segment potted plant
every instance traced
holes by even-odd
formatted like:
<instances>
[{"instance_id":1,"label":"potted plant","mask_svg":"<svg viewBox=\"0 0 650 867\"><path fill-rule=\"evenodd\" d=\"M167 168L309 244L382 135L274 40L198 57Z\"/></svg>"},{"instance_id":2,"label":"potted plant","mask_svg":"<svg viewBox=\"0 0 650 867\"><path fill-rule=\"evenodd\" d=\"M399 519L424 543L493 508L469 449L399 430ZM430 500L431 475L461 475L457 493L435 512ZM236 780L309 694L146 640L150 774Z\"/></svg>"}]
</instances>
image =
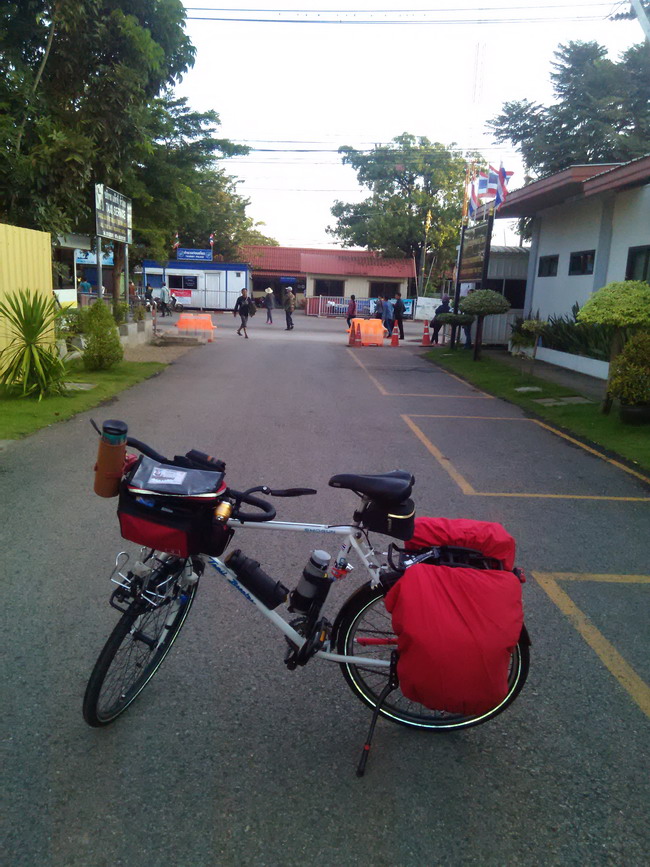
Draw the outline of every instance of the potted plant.
<instances>
[{"instance_id":1,"label":"potted plant","mask_svg":"<svg viewBox=\"0 0 650 867\"><path fill-rule=\"evenodd\" d=\"M620 399L620 420L627 424L639 424L650 423L650 332L641 332L629 339L624 348L613 363L609 385L611 396Z\"/></svg>"}]
</instances>

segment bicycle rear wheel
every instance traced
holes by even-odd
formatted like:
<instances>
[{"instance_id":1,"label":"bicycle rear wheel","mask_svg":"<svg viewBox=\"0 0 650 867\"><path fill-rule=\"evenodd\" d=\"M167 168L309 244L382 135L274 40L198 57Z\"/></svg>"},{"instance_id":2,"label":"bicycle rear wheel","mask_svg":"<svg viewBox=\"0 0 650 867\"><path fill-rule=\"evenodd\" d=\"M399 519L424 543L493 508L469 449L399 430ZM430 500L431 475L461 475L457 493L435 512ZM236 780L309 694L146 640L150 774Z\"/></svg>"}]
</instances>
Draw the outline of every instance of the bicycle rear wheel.
<instances>
[{"instance_id":1,"label":"bicycle rear wheel","mask_svg":"<svg viewBox=\"0 0 650 867\"><path fill-rule=\"evenodd\" d=\"M430 709L407 698L398 687L381 706L380 715L394 722L408 727L438 731L458 730L478 725L493 719L513 702L523 687L527 677L529 666L529 641L525 629L512 654L508 678L508 694L499 704L482 714L468 716ZM384 593L381 588L364 585L345 603L338 616L334 628L334 642L339 654L389 660L397 644L375 645L359 644L359 639L368 638L389 640L394 637L390 616L384 605ZM388 680L388 669L380 669L343 662L341 668L346 681L353 692L362 702L374 709L380 695Z\"/></svg>"},{"instance_id":2,"label":"bicycle rear wheel","mask_svg":"<svg viewBox=\"0 0 650 867\"><path fill-rule=\"evenodd\" d=\"M189 586L183 588L179 582L182 568L171 582L167 582L164 600L156 606L140 596L131 603L114 628L96 662L87 685L83 703L83 717L90 726L99 727L109 724L125 711L150 681L168 654L186 619L197 591L198 579Z\"/></svg>"}]
</instances>

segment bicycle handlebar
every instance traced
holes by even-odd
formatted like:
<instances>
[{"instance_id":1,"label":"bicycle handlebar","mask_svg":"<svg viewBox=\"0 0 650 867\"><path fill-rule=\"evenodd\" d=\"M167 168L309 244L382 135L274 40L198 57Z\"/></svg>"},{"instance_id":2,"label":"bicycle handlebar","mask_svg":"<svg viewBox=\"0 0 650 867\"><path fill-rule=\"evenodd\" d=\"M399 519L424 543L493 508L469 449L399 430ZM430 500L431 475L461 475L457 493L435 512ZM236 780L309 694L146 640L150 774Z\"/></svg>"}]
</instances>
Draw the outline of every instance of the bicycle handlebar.
<instances>
[{"instance_id":1,"label":"bicycle handlebar","mask_svg":"<svg viewBox=\"0 0 650 867\"><path fill-rule=\"evenodd\" d=\"M240 492L228 487L227 491L229 495L233 496L236 502L235 508L232 517L235 520L251 522L264 522L272 520L276 517L276 510L274 506L267 501L254 496L246 492ZM240 503L245 503L258 509L263 513L242 511L239 507Z\"/></svg>"}]
</instances>

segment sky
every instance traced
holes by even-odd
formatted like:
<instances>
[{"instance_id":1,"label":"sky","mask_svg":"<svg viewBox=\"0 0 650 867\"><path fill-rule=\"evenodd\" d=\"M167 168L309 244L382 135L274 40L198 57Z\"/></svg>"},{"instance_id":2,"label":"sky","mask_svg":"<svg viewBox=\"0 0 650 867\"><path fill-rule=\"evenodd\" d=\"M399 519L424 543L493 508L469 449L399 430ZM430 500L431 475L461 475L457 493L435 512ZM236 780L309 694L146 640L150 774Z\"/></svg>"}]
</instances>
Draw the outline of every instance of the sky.
<instances>
[{"instance_id":1,"label":"sky","mask_svg":"<svg viewBox=\"0 0 650 867\"><path fill-rule=\"evenodd\" d=\"M495 145L484 123L499 113L504 101L527 99L547 104L553 99L549 76L554 51L561 42L595 40L606 46L612 59L645 37L637 21L605 21L614 8L629 8L628 3L546 0L407 0L405 10L396 11L395 0L331 0L309 7L298 0L284 0L281 12L266 0L224 4L217 0L184 0L189 19L185 27L197 51L195 64L176 90L195 110L217 110L221 121L220 135L255 149L249 155L226 160L222 167L239 181L238 192L251 200L247 212L261 231L286 246L333 247L339 242L325 231L334 221L329 210L336 199L353 203L366 197L351 168L343 165L336 151L342 144L367 149L405 132L480 152L493 164L514 172L509 188L523 186L523 168L516 152L506 145ZM517 243L510 221L497 222L493 243ZM224 18L274 19L270 21L200 20ZM309 19L308 23L280 23L278 18Z\"/></svg>"}]
</instances>

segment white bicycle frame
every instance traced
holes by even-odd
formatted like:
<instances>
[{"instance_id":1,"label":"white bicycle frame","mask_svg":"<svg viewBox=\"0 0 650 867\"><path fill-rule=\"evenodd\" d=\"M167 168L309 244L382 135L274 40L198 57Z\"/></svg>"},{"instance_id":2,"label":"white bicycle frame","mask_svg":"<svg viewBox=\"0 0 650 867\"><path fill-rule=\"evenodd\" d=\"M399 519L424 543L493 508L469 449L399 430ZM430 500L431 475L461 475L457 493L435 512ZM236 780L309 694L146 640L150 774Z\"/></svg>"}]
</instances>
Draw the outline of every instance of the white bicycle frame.
<instances>
[{"instance_id":1,"label":"white bicycle frame","mask_svg":"<svg viewBox=\"0 0 650 867\"><path fill-rule=\"evenodd\" d=\"M369 574L373 585L378 584L380 565L377 561L374 549L365 539L359 528L351 525L329 525L296 523L272 520L265 522L246 523L236 519L230 519L227 526L239 529L243 528L277 530L295 532L339 535L347 537L341 546L334 562L341 558L347 558L351 550L355 551ZM219 557L203 555L204 561L251 602L296 646L301 647L305 644L306 639L302 636L274 610L270 610L250 591L241 584L236 575ZM314 657L337 663L348 663L381 669L390 667L390 661L364 657L343 655L323 649L315 652Z\"/></svg>"}]
</instances>

